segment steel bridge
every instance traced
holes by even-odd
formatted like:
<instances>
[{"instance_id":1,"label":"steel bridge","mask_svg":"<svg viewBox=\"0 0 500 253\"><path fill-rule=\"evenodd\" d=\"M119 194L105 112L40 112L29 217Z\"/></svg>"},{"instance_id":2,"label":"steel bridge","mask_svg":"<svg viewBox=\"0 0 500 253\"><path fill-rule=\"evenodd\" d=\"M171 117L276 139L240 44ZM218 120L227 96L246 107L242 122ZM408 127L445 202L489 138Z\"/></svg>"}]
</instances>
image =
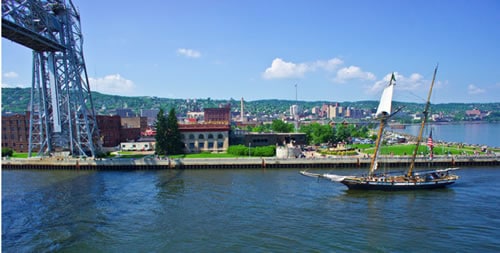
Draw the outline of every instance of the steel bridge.
<instances>
[{"instance_id":1,"label":"steel bridge","mask_svg":"<svg viewBox=\"0 0 500 253\"><path fill-rule=\"evenodd\" d=\"M29 48L33 50L33 65L30 110L29 149L29 156L44 156L56 153L69 154L75 156L96 156L100 150L101 142L85 64L82 44L83 40L79 13L71 0L2 0L2 37Z\"/></svg>"}]
</instances>

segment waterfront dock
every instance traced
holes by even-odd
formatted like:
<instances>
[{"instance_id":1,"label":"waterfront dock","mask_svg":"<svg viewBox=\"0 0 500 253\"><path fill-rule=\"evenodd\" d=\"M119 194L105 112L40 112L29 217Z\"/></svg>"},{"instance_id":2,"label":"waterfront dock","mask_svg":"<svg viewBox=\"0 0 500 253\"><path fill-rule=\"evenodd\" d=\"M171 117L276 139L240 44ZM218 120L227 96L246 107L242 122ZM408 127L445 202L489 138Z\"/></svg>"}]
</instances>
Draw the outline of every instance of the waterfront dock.
<instances>
[{"instance_id":1,"label":"waterfront dock","mask_svg":"<svg viewBox=\"0 0 500 253\"><path fill-rule=\"evenodd\" d=\"M49 170L152 170L175 169L279 169L283 168L294 169L316 169L325 168L329 169L338 168L368 168L370 164L370 158L364 157L357 157L337 156L335 157L316 158L278 159L273 157L253 158L218 158L198 159L194 158L184 159L160 159L151 157L139 158L110 158L106 159L62 158L39 158L17 159L3 159L1 164L3 169L17 170L22 169ZM430 160L428 158L420 157L416 159L416 167L454 167L477 166L500 166L500 161L496 155L481 156L438 156ZM385 168L408 167L412 159L408 156L398 156L392 157L388 156L382 158L379 162L379 168Z\"/></svg>"}]
</instances>

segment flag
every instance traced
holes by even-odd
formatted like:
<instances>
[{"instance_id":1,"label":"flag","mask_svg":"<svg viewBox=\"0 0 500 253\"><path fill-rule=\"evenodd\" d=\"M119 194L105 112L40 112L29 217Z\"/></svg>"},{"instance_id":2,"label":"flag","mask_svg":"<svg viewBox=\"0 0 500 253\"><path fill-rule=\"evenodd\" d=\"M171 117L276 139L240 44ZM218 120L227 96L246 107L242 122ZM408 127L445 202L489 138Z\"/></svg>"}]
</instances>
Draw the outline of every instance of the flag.
<instances>
[{"instance_id":1,"label":"flag","mask_svg":"<svg viewBox=\"0 0 500 253\"><path fill-rule=\"evenodd\" d=\"M431 129L427 142L427 146L429 147L430 153L429 157L432 161L433 157L433 145L434 147L433 143L432 134L432 129Z\"/></svg>"},{"instance_id":2,"label":"flag","mask_svg":"<svg viewBox=\"0 0 500 253\"><path fill-rule=\"evenodd\" d=\"M427 146L431 149L432 149L434 145L433 146L432 131L431 129L430 134L427 141Z\"/></svg>"}]
</instances>

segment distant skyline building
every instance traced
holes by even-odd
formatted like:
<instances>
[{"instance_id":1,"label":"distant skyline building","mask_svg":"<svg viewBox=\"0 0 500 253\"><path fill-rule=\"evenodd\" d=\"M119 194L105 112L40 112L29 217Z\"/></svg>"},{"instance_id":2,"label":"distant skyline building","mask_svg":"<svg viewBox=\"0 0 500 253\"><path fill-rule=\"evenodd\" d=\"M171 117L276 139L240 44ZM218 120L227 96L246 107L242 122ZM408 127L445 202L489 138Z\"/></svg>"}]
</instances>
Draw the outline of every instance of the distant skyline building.
<instances>
[{"instance_id":1,"label":"distant skyline building","mask_svg":"<svg viewBox=\"0 0 500 253\"><path fill-rule=\"evenodd\" d=\"M115 110L115 114L123 118L130 117L135 117L136 115L132 109L128 108L118 108Z\"/></svg>"},{"instance_id":2,"label":"distant skyline building","mask_svg":"<svg viewBox=\"0 0 500 253\"><path fill-rule=\"evenodd\" d=\"M290 114L295 120L296 116L298 116L300 113L300 107L297 105L293 105L291 106L290 107Z\"/></svg>"},{"instance_id":3,"label":"distant skyline building","mask_svg":"<svg viewBox=\"0 0 500 253\"><path fill-rule=\"evenodd\" d=\"M156 120L157 116L159 112L159 109L141 109L140 111L141 117L146 117L147 119L147 124L150 126L152 126Z\"/></svg>"}]
</instances>

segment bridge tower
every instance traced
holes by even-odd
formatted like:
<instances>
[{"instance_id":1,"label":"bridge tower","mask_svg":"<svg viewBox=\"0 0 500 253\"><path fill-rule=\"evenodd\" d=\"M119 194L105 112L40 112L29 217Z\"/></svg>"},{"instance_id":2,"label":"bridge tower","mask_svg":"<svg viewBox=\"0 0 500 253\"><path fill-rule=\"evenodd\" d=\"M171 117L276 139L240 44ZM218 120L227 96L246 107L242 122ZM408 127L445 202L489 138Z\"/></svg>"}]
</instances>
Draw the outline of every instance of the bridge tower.
<instances>
[{"instance_id":1,"label":"bridge tower","mask_svg":"<svg viewBox=\"0 0 500 253\"><path fill-rule=\"evenodd\" d=\"M36 151L38 156L43 156L55 152L67 152L75 156L95 156L100 150L101 142L85 64L82 44L83 40L80 21L80 15L71 0L3 0L2 5L2 36L14 42L33 49L33 65L30 110L29 149L30 158Z\"/></svg>"}]
</instances>

